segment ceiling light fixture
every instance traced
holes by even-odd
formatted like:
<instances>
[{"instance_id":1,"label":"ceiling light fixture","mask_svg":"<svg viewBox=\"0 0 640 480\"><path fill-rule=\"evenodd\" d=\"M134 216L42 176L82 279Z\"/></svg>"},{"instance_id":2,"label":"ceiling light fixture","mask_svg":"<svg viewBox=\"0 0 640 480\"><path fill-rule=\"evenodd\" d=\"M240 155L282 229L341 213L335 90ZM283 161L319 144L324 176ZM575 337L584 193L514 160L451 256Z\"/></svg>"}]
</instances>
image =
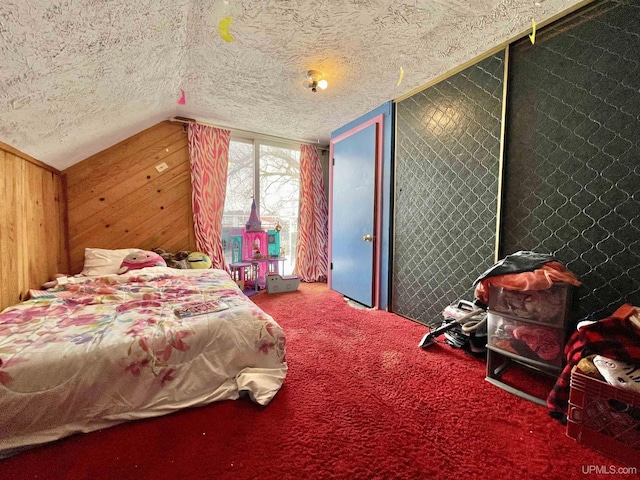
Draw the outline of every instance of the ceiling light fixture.
<instances>
[{"instance_id":1,"label":"ceiling light fixture","mask_svg":"<svg viewBox=\"0 0 640 480\"><path fill-rule=\"evenodd\" d=\"M302 84L307 88L310 88L312 92L316 92L318 88L323 90L327 88L328 84L327 80L323 79L322 74L318 71L314 70L310 70L304 73L307 80Z\"/></svg>"}]
</instances>

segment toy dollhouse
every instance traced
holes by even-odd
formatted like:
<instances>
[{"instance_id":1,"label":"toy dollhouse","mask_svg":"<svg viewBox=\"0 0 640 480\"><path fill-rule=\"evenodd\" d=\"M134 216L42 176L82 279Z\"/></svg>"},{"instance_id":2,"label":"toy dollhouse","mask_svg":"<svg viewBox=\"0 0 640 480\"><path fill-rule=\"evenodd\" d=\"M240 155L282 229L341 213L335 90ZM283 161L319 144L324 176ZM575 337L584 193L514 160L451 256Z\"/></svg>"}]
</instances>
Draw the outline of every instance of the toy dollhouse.
<instances>
[{"instance_id":1,"label":"toy dollhouse","mask_svg":"<svg viewBox=\"0 0 640 480\"><path fill-rule=\"evenodd\" d=\"M268 235L266 231L262 230L261 225L261 221L258 215L256 206L255 199L252 202L250 217L245 226L245 229L242 236L242 258L244 261L257 260L268 256L267 248L268 246Z\"/></svg>"},{"instance_id":2,"label":"toy dollhouse","mask_svg":"<svg viewBox=\"0 0 640 480\"><path fill-rule=\"evenodd\" d=\"M300 282L300 276L283 276L275 272L268 272L266 276L267 287L267 293L277 293L288 292L292 291L297 290Z\"/></svg>"},{"instance_id":3,"label":"toy dollhouse","mask_svg":"<svg viewBox=\"0 0 640 480\"><path fill-rule=\"evenodd\" d=\"M278 224L274 230L263 231L254 198L252 203L250 216L244 228L240 230L240 235L231 235L231 255L232 261L230 265L232 276L237 283L246 291L245 287L257 292L261 288L267 288L267 275L272 273L279 274L279 263L287 259L280 257L280 228Z\"/></svg>"}]
</instances>

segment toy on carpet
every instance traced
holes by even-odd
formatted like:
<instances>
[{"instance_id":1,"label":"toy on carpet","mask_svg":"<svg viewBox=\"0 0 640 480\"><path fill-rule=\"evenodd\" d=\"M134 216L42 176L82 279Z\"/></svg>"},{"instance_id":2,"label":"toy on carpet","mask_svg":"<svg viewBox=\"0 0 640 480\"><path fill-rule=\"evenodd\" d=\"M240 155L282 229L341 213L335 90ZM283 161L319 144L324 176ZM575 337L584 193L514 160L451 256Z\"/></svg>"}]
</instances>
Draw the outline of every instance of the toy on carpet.
<instances>
[{"instance_id":1,"label":"toy on carpet","mask_svg":"<svg viewBox=\"0 0 640 480\"><path fill-rule=\"evenodd\" d=\"M167 266L163 258L158 254L154 252L142 250L128 254L123 260L118 271L118 274L122 274L134 270L141 269L146 267L161 266Z\"/></svg>"},{"instance_id":2,"label":"toy on carpet","mask_svg":"<svg viewBox=\"0 0 640 480\"><path fill-rule=\"evenodd\" d=\"M267 293L279 293L293 291L297 290L300 282L300 276L283 276L275 272L268 272L266 276L266 283Z\"/></svg>"},{"instance_id":3,"label":"toy on carpet","mask_svg":"<svg viewBox=\"0 0 640 480\"><path fill-rule=\"evenodd\" d=\"M190 267L190 268L195 269L206 269L211 268L212 264L211 259L205 254L201 252L193 252L188 255L187 259Z\"/></svg>"}]
</instances>

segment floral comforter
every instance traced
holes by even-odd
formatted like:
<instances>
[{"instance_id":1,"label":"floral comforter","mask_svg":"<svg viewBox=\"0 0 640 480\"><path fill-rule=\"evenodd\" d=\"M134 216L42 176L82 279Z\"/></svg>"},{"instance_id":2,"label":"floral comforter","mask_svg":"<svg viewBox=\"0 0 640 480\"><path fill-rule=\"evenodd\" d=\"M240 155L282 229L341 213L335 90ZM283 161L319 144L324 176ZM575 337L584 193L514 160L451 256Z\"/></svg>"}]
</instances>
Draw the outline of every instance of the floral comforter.
<instances>
[{"instance_id":1,"label":"floral comforter","mask_svg":"<svg viewBox=\"0 0 640 480\"><path fill-rule=\"evenodd\" d=\"M151 267L121 275L84 278L68 278L57 290L6 309L0 315L0 456L20 447L51 441L73 433L93 431L128 420L162 415L178 409L225 399L235 399L244 393L261 405L267 404L281 387L287 371L284 333L278 324L244 295L226 272L219 270L179 270L162 267ZM224 310L180 318L173 310L186 302L222 301Z\"/></svg>"}]
</instances>

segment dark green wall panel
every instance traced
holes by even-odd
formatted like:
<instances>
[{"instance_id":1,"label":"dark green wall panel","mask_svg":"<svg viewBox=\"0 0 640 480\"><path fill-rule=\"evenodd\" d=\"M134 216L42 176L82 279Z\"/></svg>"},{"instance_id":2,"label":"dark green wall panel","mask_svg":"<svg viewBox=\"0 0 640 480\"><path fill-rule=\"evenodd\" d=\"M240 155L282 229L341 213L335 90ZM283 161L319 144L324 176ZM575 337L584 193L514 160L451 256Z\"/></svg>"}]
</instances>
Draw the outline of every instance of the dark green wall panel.
<instances>
[{"instance_id":1,"label":"dark green wall panel","mask_svg":"<svg viewBox=\"0 0 640 480\"><path fill-rule=\"evenodd\" d=\"M501 256L521 249L552 253L581 279L583 285L578 291L580 299L578 317L596 319L607 315L624 302L640 305L640 2L619 0L601 2L539 32L534 46L526 39L513 45L510 51L507 128L505 158L505 194Z\"/></svg>"},{"instance_id":2,"label":"dark green wall panel","mask_svg":"<svg viewBox=\"0 0 640 480\"><path fill-rule=\"evenodd\" d=\"M395 195L392 304L392 311L424 323L440 323L444 307L462 298L473 300L472 281L494 262L496 209L503 85L504 56L502 52L484 60L441 82L398 103L396 108L397 138L395 157Z\"/></svg>"}]
</instances>

